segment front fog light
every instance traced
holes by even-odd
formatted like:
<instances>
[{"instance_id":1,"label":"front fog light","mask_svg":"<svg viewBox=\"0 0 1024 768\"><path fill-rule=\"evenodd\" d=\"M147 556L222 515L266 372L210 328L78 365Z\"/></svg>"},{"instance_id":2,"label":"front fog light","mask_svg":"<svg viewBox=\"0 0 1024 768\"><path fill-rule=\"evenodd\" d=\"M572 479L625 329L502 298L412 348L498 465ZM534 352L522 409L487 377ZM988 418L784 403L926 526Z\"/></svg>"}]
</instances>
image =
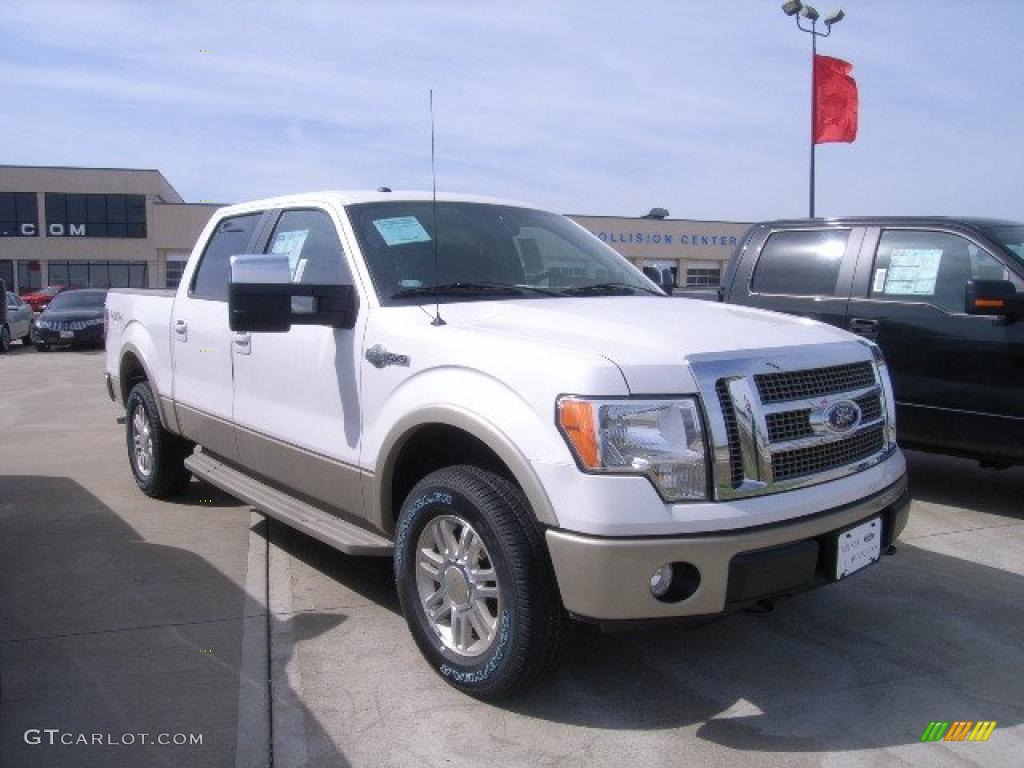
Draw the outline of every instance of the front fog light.
<instances>
[{"instance_id":1,"label":"front fog light","mask_svg":"<svg viewBox=\"0 0 1024 768\"><path fill-rule=\"evenodd\" d=\"M670 563L662 566L655 571L650 579L650 588L653 595L659 598L664 596L668 591L671 586L673 575L673 568Z\"/></svg>"}]
</instances>

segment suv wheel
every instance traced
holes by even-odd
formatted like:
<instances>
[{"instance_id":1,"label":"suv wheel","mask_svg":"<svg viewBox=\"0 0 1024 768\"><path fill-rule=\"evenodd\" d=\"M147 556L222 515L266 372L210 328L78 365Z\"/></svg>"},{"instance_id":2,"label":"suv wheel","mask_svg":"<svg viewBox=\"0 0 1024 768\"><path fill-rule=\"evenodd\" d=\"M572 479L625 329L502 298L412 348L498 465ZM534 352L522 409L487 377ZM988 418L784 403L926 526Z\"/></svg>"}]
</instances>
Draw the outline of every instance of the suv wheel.
<instances>
[{"instance_id":1,"label":"suv wheel","mask_svg":"<svg viewBox=\"0 0 1024 768\"><path fill-rule=\"evenodd\" d=\"M546 548L523 493L506 478L473 466L457 466L433 472L417 484L404 503L398 520L394 563L397 589L403 612L414 639L429 663L453 686L483 700L506 697L551 669L557 657L565 621Z\"/></svg>"},{"instance_id":2,"label":"suv wheel","mask_svg":"<svg viewBox=\"0 0 1024 768\"><path fill-rule=\"evenodd\" d=\"M156 498L170 496L181 491L189 483L190 475L183 462L191 451L191 444L163 428L155 399L148 383L142 382L133 387L128 397L126 407L126 438L131 468L137 485L146 495Z\"/></svg>"}]
</instances>

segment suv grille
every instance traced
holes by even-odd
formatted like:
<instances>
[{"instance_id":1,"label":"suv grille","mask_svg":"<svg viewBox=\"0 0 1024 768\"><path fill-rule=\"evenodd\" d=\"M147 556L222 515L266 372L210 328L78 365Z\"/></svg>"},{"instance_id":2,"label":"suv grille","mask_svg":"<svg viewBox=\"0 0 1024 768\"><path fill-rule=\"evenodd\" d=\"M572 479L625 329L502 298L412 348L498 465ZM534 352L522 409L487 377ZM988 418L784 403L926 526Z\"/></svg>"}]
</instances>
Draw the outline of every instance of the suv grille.
<instances>
[{"instance_id":1,"label":"suv grille","mask_svg":"<svg viewBox=\"0 0 1024 768\"><path fill-rule=\"evenodd\" d=\"M772 457L773 478L776 482L824 472L867 458L881 451L884 446L884 426L878 425L862 431L847 439L778 453Z\"/></svg>"},{"instance_id":2,"label":"suv grille","mask_svg":"<svg viewBox=\"0 0 1024 768\"><path fill-rule=\"evenodd\" d=\"M754 379L762 401L766 404L812 398L824 395L869 387L875 385L875 376L873 366L870 362L862 362L809 370L755 375Z\"/></svg>"}]
</instances>

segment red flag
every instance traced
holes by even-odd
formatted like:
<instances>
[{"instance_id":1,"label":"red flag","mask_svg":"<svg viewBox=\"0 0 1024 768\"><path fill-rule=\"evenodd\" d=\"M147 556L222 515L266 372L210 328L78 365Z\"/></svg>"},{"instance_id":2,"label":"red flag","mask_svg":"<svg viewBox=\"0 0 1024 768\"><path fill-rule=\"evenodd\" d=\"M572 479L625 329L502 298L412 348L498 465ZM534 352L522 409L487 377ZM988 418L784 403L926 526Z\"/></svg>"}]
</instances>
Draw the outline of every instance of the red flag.
<instances>
[{"instance_id":1,"label":"red flag","mask_svg":"<svg viewBox=\"0 0 1024 768\"><path fill-rule=\"evenodd\" d=\"M856 139L858 124L858 94L856 82L849 74L852 70L852 65L844 60L815 54L814 65L815 94L813 140L815 144L834 142L850 143Z\"/></svg>"}]
</instances>

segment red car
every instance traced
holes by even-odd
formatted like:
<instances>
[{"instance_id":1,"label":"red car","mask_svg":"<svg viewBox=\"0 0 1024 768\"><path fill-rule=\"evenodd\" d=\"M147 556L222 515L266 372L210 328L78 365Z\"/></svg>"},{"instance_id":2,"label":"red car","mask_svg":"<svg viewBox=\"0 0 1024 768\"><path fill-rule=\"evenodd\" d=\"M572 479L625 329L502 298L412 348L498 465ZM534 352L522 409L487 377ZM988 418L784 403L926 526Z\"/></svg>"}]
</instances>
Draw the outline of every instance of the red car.
<instances>
[{"instance_id":1,"label":"red car","mask_svg":"<svg viewBox=\"0 0 1024 768\"><path fill-rule=\"evenodd\" d=\"M21 299L32 307L33 312L38 313L43 311L57 294L64 290L65 286L59 285L54 286L47 286L38 291L21 294Z\"/></svg>"}]
</instances>

